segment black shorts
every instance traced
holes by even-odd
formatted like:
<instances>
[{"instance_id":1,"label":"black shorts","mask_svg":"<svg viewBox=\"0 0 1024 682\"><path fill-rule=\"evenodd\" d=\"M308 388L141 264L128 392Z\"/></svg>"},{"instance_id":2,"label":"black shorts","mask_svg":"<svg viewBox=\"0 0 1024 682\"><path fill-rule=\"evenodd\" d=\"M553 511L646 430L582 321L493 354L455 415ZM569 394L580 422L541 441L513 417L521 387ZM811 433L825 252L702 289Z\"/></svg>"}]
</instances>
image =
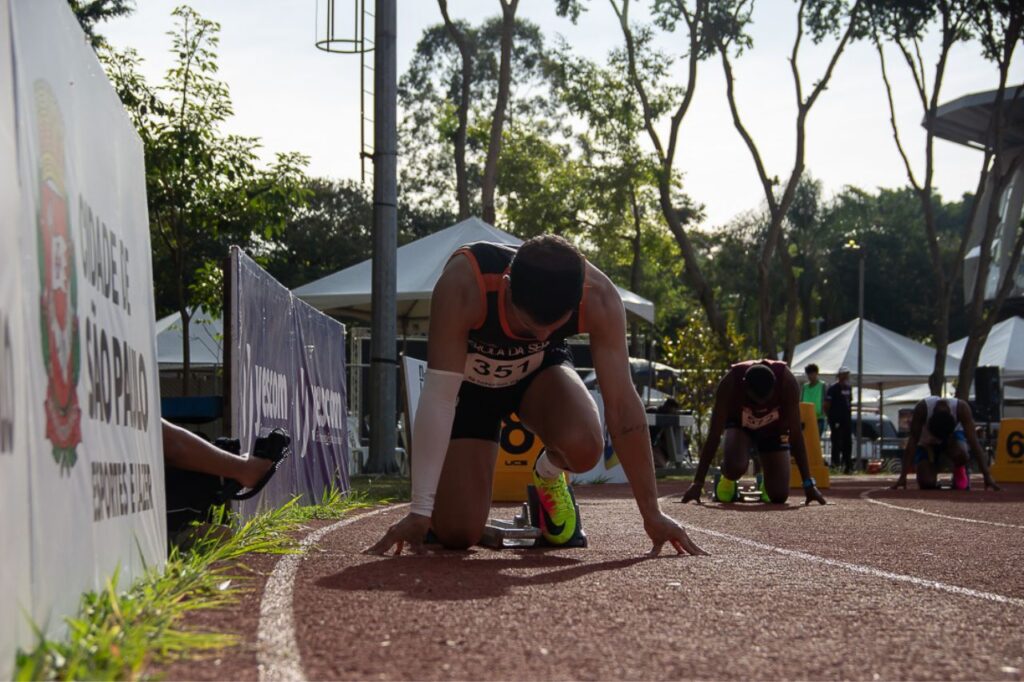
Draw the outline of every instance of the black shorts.
<instances>
[{"instance_id":1,"label":"black shorts","mask_svg":"<svg viewBox=\"0 0 1024 682\"><path fill-rule=\"evenodd\" d=\"M731 421L726 423L725 429L734 428L739 429L749 436L758 453L762 453L780 451L790 451L789 435L774 429L768 430L754 430L743 428L736 423Z\"/></svg>"},{"instance_id":2,"label":"black shorts","mask_svg":"<svg viewBox=\"0 0 1024 682\"><path fill-rule=\"evenodd\" d=\"M503 388L487 388L464 380L459 391L457 405L450 439L471 438L499 442L501 422L505 416L517 410L526 391L538 375L549 367L561 365L573 367L572 353L565 342L547 349L541 364L538 369L514 385Z\"/></svg>"}]
</instances>

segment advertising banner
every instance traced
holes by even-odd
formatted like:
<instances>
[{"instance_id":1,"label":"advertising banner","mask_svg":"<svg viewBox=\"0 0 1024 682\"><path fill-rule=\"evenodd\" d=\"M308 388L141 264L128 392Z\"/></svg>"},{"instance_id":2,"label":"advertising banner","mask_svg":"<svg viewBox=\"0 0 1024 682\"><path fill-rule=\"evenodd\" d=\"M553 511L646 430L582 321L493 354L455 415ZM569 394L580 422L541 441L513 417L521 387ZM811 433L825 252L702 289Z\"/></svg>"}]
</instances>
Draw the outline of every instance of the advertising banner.
<instances>
[{"instance_id":1,"label":"advertising banner","mask_svg":"<svg viewBox=\"0 0 1024 682\"><path fill-rule=\"evenodd\" d=\"M29 521L29 499L28 452L25 442L28 435L29 412L26 408L24 363L20 360L27 354L23 342L21 306L20 265L18 257L18 227L19 203L15 135L14 99L8 0L0 0L0 253L4 253L4 267L0 268L0 516L5 520L0 525L0 545L3 549L3 557L0 561L0 679L11 676L16 648L30 646L32 641L29 617L31 613Z\"/></svg>"},{"instance_id":2,"label":"advertising banner","mask_svg":"<svg viewBox=\"0 0 1024 682\"><path fill-rule=\"evenodd\" d=\"M318 498L332 485L348 491L347 400L345 378L345 326L294 297L294 295L235 246L230 253L229 323L230 327L231 414L232 434L241 440L243 450L251 450L256 438L278 427L286 429L292 437L292 453L259 495L238 505L243 516L284 504L298 494L308 503Z\"/></svg>"},{"instance_id":3,"label":"advertising banner","mask_svg":"<svg viewBox=\"0 0 1024 682\"><path fill-rule=\"evenodd\" d=\"M27 376L25 408L32 416L24 447L29 456L33 619L45 632L60 633L64 617L75 612L82 592L102 587L117 571L124 586L148 568L160 568L167 553L161 431L154 335L151 258L142 144L66 2L59 0L36 0L11 4L20 196L19 257L24 347L18 358Z\"/></svg>"}]
</instances>

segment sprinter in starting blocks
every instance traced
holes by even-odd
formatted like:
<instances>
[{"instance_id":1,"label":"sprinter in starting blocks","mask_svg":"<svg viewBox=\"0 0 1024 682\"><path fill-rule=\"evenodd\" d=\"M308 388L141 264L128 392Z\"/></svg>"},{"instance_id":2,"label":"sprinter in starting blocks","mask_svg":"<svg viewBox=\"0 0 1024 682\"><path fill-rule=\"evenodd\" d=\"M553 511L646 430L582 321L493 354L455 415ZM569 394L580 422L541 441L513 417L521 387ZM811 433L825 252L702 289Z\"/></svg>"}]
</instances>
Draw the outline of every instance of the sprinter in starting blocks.
<instances>
[{"instance_id":1,"label":"sprinter in starting blocks","mask_svg":"<svg viewBox=\"0 0 1024 682\"><path fill-rule=\"evenodd\" d=\"M731 503L753 495L753 490L746 493L740 490L739 481L747 469L752 452L759 457L763 481L757 492L758 498L777 504L785 503L789 497L790 479L790 450L801 476L806 505L814 501L825 505L825 500L812 476L801 426L798 383L786 363L769 359L734 364L718 386L708 436L703 447L692 484L682 497L682 502L701 501L705 479L712 460L724 435L724 455L721 472L715 479L714 500Z\"/></svg>"},{"instance_id":2,"label":"sprinter in starting blocks","mask_svg":"<svg viewBox=\"0 0 1024 682\"><path fill-rule=\"evenodd\" d=\"M432 290L426 369L412 427L412 497L409 514L389 528L380 541L365 550L370 554L402 553L404 546L418 552L429 529L446 549L465 549L482 541L487 526L502 417L514 412L546 446L533 465L532 478L540 514L531 517L548 543L565 547L579 532L579 513L567 478L570 473L591 470L605 449L599 409L573 367L567 337L589 333L591 351L604 399L604 417L616 451L625 468L655 554L668 544L679 553L703 554L679 523L660 509L650 441L643 405L632 383L626 344L626 321L622 298L608 277L585 259L575 246L557 235L538 235L517 246L483 241L465 245L453 253Z\"/></svg>"}]
</instances>

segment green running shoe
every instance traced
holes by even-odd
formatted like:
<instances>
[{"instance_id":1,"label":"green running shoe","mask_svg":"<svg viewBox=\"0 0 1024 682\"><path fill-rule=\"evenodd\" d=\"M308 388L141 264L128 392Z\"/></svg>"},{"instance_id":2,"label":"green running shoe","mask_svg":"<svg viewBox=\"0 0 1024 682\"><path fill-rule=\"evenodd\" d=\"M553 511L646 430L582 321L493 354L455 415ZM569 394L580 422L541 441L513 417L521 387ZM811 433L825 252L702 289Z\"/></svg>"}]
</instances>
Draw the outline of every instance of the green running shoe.
<instances>
[{"instance_id":1,"label":"green running shoe","mask_svg":"<svg viewBox=\"0 0 1024 682\"><path fill-rule=\"evenodd\" d=\"M540 511L540 527L543 536L548 543L555 545L566 544L575 535L578 524L577 513L564 472L554 479L541 478L534 470L533 481L538 494Z\"/></svg>"},{"instance_id":2,"label":"green running shoe","mask_svg":"<svg viewBox=\"0 0 1024 682\"><path fill-rule=\"evenodd\" d=\"M739 499L740 495L739 491L738 482L719 475L715 483L714 494L715 501L726 503L734 502Z\"/></svg>"}]
</instances>

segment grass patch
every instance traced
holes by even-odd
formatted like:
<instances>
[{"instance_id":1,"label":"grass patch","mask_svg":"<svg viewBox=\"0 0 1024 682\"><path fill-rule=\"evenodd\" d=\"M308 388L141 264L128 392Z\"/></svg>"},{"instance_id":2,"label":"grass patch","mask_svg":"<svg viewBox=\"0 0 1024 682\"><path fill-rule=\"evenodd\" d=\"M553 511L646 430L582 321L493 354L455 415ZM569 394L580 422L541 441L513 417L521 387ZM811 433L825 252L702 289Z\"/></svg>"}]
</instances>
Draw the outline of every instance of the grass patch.
<instances>
[{"instance_id":1,"label":"grass patch","mask_svg":"<svg viewBox=\"0 0 1024 682\"><path fill-rule=\"evenodd\" d=\"M196 540L188 551L172 551L162 571L150 570L127 589L118 590L118 575L113 576L101 590L83 594L78 614L67 619L68 637L61 641L48 640L37 630L38 644L32 651L18 653L13 680L59 679L126 680L145 679L147 666L182 656L206 653L236 644L234 636L216 633L188 631L180 628L180 619L190 611L220 607L233 603L246 588L247 570L240 560L251 554L282 554L297 551L296 531L308 520L338 518L355 509L368 507L398 499L408 499L409 480L369 478L353 482L352 491L346 495L336 488L328 489L316 504L300 505L295 501L244 520L220 508L217 520L234 531L227 538L217 525Z\"/></svg>"}]
</instances>

